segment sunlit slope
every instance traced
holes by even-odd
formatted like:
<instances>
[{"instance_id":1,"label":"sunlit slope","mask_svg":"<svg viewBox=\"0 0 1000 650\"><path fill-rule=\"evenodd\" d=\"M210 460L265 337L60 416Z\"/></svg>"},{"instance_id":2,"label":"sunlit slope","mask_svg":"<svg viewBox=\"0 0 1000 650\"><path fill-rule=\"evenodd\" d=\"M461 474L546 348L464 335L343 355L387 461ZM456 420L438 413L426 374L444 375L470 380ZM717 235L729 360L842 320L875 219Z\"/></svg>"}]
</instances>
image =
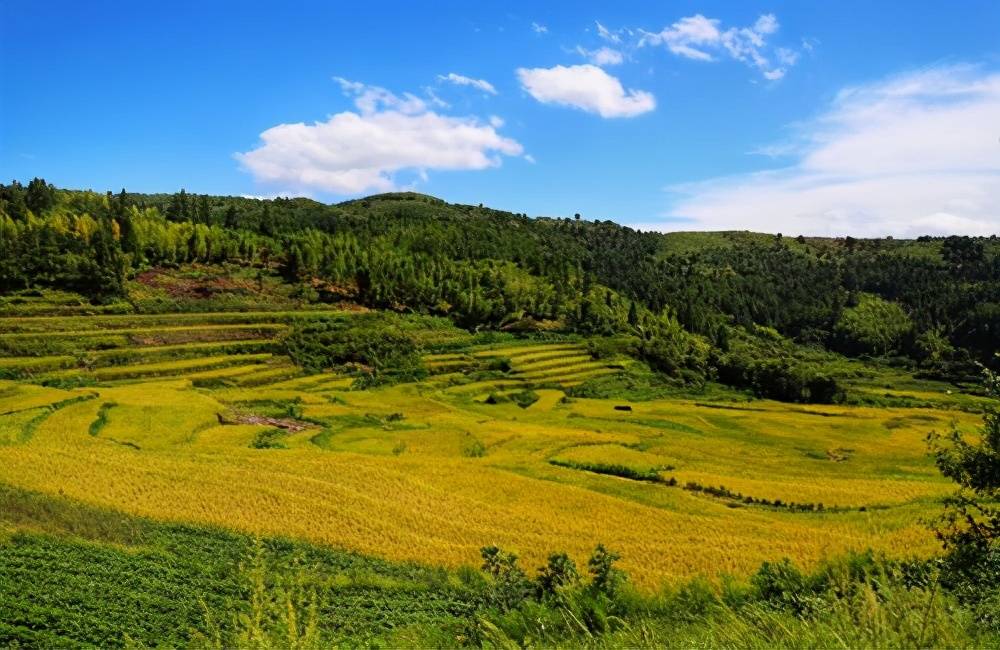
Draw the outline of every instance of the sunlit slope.
<instances>
[{"instance_id":1,"label":"sunlit slope","mask_svg":"<svg viewBox=\"0 0 1000 650\"><path fill-rule=\"evenodd\" d=\"M37 369L38 376L65 388L0 381L0 481L164 520L215 524L245 531L291 536L392 558L453 565L477 562L479 547L493 543L518 551L532 567L554 550L566 550L582 561L597 542L621 552L624 567L645 586L692 574L748 573L765 560L788 556L806 564L843 550L873 547L898 555L933 553L935 542L919 519L937 510L937 498L949 489L926 458L924 436L929 429L944 430L954 418L964 428L973 428L978 416L957 411L801 406L762 401L731 403L666 400L639 402L565 398L565 390L576 382L616 372L615 364L591 359L580 343L522 343L469 348L432 357L429 364L445 366L423 382L369 390L350 390L350 379L334 375L304 376L281 355L246 349L219 356L200 334L189 357L173 360L145 356L150 347L186 345L171 332L169 340L122 340L119 364ZM57 339L81 331L138 331L146 325L99 315L93 323L79 316L62 331L52 322L31 330ZM267 318L204 315L205 328L266 325ZM509 359L508 372L470 380L470 367L490 359ZM530 388L536 391L530 404L485 399ZM189 314L172 326L199 328L198 315ZM88 385L72 388L73 377L85 377Z\"/></svg>"}]
</instances>

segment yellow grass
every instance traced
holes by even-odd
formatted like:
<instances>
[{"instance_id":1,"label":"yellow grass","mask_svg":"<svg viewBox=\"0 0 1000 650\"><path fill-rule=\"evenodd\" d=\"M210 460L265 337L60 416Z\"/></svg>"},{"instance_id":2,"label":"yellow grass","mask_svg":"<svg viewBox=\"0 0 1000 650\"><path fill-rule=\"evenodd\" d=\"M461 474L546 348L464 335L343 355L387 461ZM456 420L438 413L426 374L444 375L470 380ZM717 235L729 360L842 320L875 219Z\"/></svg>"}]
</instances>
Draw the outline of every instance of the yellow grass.
<instances>
[{"instance_id":1,"label":"yellow grass","mask_svg":"<svg viewBox=\"0 0 1000 650\"><path fill-rule=\"evenodd\" d=\"M48 375L53 378L62 378L80 375L88 375L98 380L112 380L126 378L146 376L158 376L182 374L188 371L201 371L224 366L269 359L273 355L266 353L240 355L221 355L173 361L98 368L91 370L84 370L78 369L54 372Z\"/></svg>"},{"instance_id":2,"label":"yellow grass","mask_svg":"<svg viewBox=\"0 0 1000 650\"><path fill-rule=\"evenodd\" d=\"M567 462L595 465L618 465L628 467L642 472L659 470L672 465L672 460L668 457L613 444L603 444L572 447L556 455L556 460ZM670 471L663 472L669 475Z\"/></svg>"},{"instance_id":3,"label":"yellow grass","mask_svg":"<svg viewBox=\"0 0 1000 650\"><path fill-rule=\"evenodd\" d=\"M562 391L549 389L543 390L541 389L536 391L539 397L537 401L528 408L537 411L545 411L550 410L560 403L566 394Z\"/></svg>"},{"instance_id":4,"label":"yellow grass","mask_svg":"<svg viewBox=\"0 0 1000 650\"><path fill-rule=\"evenodd\" d=\"M540 399L526 410L513 403L486 405L469 398L492 390L517 388L521 382L504 379L444 389L432 381L367 391L348 390L351 378L328 374L282 379L293 368L246 364L267 355L246 355L103 369L94 373L166 372L178 377L68 391L0 381L0 411L19 411L0 418L0 481L158 519L219 525L248 532L291 536L389 558L455 566L477 563L479 547L494 543L521 553L529 568L543 563L548 553L564 549L581 562L598 542L622 554L624 566L644 588L693 575L748 574L763 561L790 557L807 566L835 552L873 547L898 556L932 554L937 544L919 519L938 510L936 499L950 489L927 458L924 437L929 429L943 430L953 418L965 431L974 428L979 417L957 411L800 406L761 401L744 404L702 405L686 399L630 403L631 412L614 409L620 400L574 399L564 402L562 390L537 390ZM551 460L618 465L738 491L753 497L854 507L846 513L803 513L752 506L733 508L724 500L671 487L552 465ZM222 425L219 415L262 402L293 405L318 425L283 439L286 449L253 449L250 444L265 425ZM522 345L479 352L483 356L579 355L579 345ZM228 375L274 379L268 386L193 388L190 378ZM86 393L98 397L50 412L26 442L19 438L24 422L52 404ZM104 404L107 422L93 437L88 431ZM243 364L207 370L205 363Z\"/></svg>"},{"instance_id":5,"label":"yellow grass","mask_svg":"<svg viewBox=\"0 0 1000 650\"><path fill-rule=\"evenodd\" d=\"M31 409L56 403L72 396L61 390L26 384L20 384L13 382L0 380L0 415Z\"/></svg>"}]
</instances>

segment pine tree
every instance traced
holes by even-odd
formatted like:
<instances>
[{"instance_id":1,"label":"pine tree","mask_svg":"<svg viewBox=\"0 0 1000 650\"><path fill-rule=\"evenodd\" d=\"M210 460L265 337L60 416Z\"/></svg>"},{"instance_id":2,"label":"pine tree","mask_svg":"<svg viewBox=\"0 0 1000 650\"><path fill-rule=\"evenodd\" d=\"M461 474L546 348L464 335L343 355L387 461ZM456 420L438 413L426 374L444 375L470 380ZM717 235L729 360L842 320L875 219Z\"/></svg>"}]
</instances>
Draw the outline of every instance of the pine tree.
<instances>
[{"instance_id":1,"label":"pine tree","mask_svg":"<svg viewBox=\"0 0 1000 650\"><path fill-rule=\"evenodd\" d=\"M228 229L235 229L239 227L239 217L235 204L229 203L226 209L224 217L224 227Z\"/></svg>"},{"instance_id":2,"label":"pine tree","mask_svg":"<svg viewBox=\"0 0 1000 650\"><path fill-rule=\"evenodd\" d=\"M47 184L43 179L35 177L31 180L24 195L24 202L27 208L31 210L37 217L51 209L55 204L55 189L51 184Z\"/></svg>"},{"instance_id":3,"label":"pine tree","mask_svg":"<svg viewBox=\"0 0 1000 650\"><path fill-rule=\"evenodd\" d=\"M188 198L184 189L181 189L179 193L174 194L168 207L166 215L168 219L175 221L185 221L189 219L189 213Z\"/></svg>"},{"instance_id":4,"label":"pine tree","mask_svg":"<svg viewBox=\"0 0 1000 650\"><path fill-rule=\"evenodd\" d=\"M197 201L197 220L202 223L207 224L211 224L211 211L208 195L199 195Z\"/></svg>"}]
</instances>

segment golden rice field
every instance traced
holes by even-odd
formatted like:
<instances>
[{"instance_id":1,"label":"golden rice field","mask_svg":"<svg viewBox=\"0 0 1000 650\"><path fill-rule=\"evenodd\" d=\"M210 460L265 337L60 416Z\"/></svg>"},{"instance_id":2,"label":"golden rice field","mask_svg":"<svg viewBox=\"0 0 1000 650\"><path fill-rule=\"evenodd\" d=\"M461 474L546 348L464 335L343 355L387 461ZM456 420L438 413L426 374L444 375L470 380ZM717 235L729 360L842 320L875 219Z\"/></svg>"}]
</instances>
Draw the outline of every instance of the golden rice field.
<instances>
[{"instance_id":1,"label":"golden rice field","mask_svg":"<svg viewBox=\"0 0 1000 650\"><path fill-rule=\"evenodd\" d=\"M582 562L598 542L621 553L623 566L643 588L698 574L749 574L765 560L789 557L808 566L828 555L871 547L899 556L933 553L937 544L921 520L937 512L939 498L951 489L926 457L925 433L956 425L973 431L980 417L957 410L796 405L764 401L729 403L674 399L643 402L566 398L564 390L589 379L618 372L615 364L591 359L579 343L525 343L436 355L427 360L435 374L422 382L368 390L351 390L351 379L334 375L303 376L282 357L253 348L221 355L207 331L252 330L255 342L269 321L259 314L219 316L151 319L150 325L116 316L66 317L61 331L54 320L10 319L0 323L0 334L117 331L120 336L150 329L201 328L190 359L161 360L150 346L131 340L129 364L73 368L36 357L37 374L0 382L0 482L164 520L211 524L249 532L295 537L388 558L454 566L478 563L478 548L493 543L520 553L528 567L541 564L549 552L563 549ZM689 481L765 500L825 505L821 512L749 504L683 488ZM468 380L467 365L492 357L510 359L510 370L503 378ZM257 449L262 433L275 427L252 419L264 416L299 425L277 435L281 446ZM491 394L509 394L534 386L538 400L525 408L512 401L487 402ZM662 481L636 480L596 470L609 465L657 475ZM49 388L31 382L86 376L90 381L83 387ZM0 367L33 369L30 357L7 357ZM158 343L183 346L173 335Z\"/></svg>"}]
</instances>

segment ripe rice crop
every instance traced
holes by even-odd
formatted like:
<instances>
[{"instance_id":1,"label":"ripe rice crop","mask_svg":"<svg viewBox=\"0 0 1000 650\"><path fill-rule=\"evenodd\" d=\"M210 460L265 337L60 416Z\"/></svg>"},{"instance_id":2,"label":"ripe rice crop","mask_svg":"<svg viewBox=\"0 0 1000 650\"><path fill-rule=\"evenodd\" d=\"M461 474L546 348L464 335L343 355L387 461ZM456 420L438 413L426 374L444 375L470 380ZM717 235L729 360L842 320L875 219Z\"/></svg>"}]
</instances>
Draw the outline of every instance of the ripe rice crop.
<instances>
[{"instance_id":1,"label":"ripe rice crop","mask_svg":"<svg viewBox=\"0 0 1000 650\"><path fill-rule=\"evenodd\" d=\"M642 588L701 573L746 575L762 562L787 556L809 567L828 555L870 546L898 556L932 553L937 543L920 521L949 488L927 459L923 439L928 429L943 429L951 419L971 431L977 416L954 410L792 405L766 401L701 403L677 398L630 403L611 399L565 399L561 390L538 389L535 403L482 403L491 392L509 392L544 383L564 385L619 371L589 357L577 343L522 343L430 356L433 363L509 357L512 372L470 382L458 373L437 375L425 382L352 391L353 378L332 374L292 377L299 369L271 354L227 354L140 364L142 346L127 365L50 371L48 379L114 381L73 391L0 381L0 471L2 482L167 521L211 524L246 532L293 537L388 558L454 566L477 563L479 547L494 544L520 552L527 567L539 566L552 550L565 550L580 563L599 541L615 549ZM94 332L93 337L158 327L195 328L253 326L254 319L292 318L279 313L72 317L62 331ZM763 499L851 506L851 511L804 512L740 503L682 487L688 481ZM297 424L294 431L281 434L280 448L254 448L261 433L273 427L256 424L225 424L233 412L266 416ZM576 468L620 467L677 479L676 486ZM0 359L0 367L60 366L64 359ZM58 332L53 322L16 324L0 319L0 326ZM199 343L178 346L208 354L217 348Z\"/></svg>"}]
</instances>

